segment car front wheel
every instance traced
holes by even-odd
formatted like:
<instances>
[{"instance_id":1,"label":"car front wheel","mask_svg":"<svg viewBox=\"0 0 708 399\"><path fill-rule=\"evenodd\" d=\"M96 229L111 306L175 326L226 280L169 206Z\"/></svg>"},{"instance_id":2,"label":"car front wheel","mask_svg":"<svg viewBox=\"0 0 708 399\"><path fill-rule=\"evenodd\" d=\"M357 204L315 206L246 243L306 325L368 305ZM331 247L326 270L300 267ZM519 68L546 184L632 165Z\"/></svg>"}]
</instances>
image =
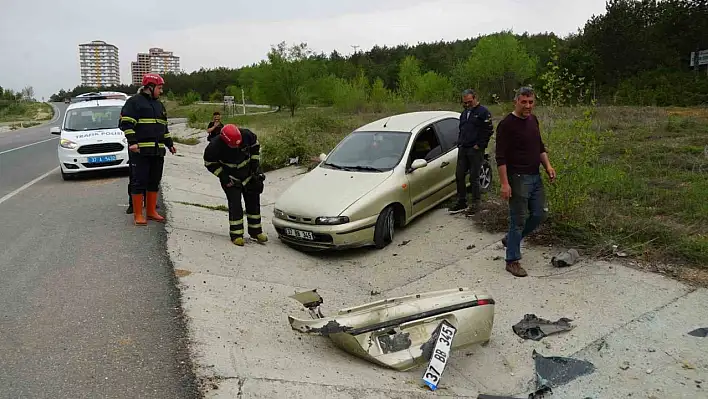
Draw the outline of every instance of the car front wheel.
<instances>
[{"instance_id":1,"label":"car front wheel","mask_svg":"<svg viewBox=\"0 0 708 399\"><path fill-rule=\"evenodd\" d=\"M492 170L491 166L488 162L484 162L480 170L479 181L480 189L484 191L488 190L491 184L492 178Z\"/></svg>"},{"instance_id":2,"label":"car front wheel","mask_svg":"<svg viewBox=\"0 0 708 399\"><path fill-rule=\"evenodd\" d=\"M379 215L375 226L374 237L374 241L376 248L381 249L385 247L393 241L395 226L395 215L393 206L387 206Z\"/></svg>"}]
</instances>

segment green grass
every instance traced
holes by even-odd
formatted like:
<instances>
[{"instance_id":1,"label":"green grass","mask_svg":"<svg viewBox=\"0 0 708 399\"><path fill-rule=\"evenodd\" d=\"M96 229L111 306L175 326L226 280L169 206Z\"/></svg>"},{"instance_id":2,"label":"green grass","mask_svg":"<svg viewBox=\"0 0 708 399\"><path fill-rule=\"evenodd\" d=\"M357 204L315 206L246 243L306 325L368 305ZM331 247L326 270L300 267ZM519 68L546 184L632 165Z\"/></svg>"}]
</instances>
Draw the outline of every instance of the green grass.
<instances>
[{"instance_id":1,"label":"green grass","mask_svg":"<svg viewBox=\"0 0 708 399\"><path fill-rule=\"evenodd\" d=\"M228 212L228 207L224 205L215 205L217 206L196 203L177 201L177 203L207 209L218 211Z\"/></svg>"},{"instance_id":2,"label":"green grass","mask_svg":"<svg viewBox=\"0 0 708 399\"><path fill-rule=\"evenodd\" d=\"M14 102L0 101L0 122L38 122L36 123L49 120L53 117L54 110L48 103L34 102Z\"/></svg>"},{"instance_id":3,"label":"green grass","mask_svg":"<svg viewBox=\"0 0 708 399\"><path fill-rule=\"evenodd\" d=\"M593 107L581 108L539 108L535 111L539 118L551 161L559 176L554 184L545 183L550 212L548 220L530 240L572 246L590 254L609 255L613 244L636 258L707 267L708 258L708 108ZM371 108L358 113L341 113L332 108L300 109L293 118L285 111L269 114L232 117L223 119L251 129L259 136L262 147L262 164L266 171L286 166L290 158L300 157L300 162L306 164L323 152L327 153L346 135L358 126L398 112L421 110L460 110L459 104L397 105L376 112ZM491 212L482 212L475 220L482 226L495 232L504 232L507 227L507 207L499 198L499 182L496 175L484 206ZM490 105L496 124L510 109L510 105ZM495 142L492 137L489 149L494 169L493 153Z\"/></svg>"},{"instance_id":4,"label":"green grass","mask_svg":"<svg viewBox=\"0 0 708 399\"><path fill-rule=\"evenodd\" d=\"M600 107L593 109L537 109L551 161L558 174L555 184L545 183L550 213L549 220L532 240L570 245L594 254L610 255L613 244L634 257L652 261L662 261L706 267L708 263L708 137L708 111L704 109L675 109L620 107ZM483 213L477 220L494 231L506 231L506 206L496 199L498 188L498 178L492 189L492 200L486 205L492 212Z\"/></svg>"},{"instance_id":5,"label":"green grass","mask_svg":"<svg viewBox=\"0 0 708 399\"><path fill-rule=\"evenodd\" d=\"M198 123L199 127L205 128L208 123L212 118L213 112L217 111L224 115L226 113L223 105L212 104L208 105L195 104L187 105L180 105L175 101L170 101L168 100L164 102L167 109L168 118L188 118L193 123ZM246 109L246 114L268 111L268 108L249 107L247 104ZM234 108L233 112L240 113L244 111L241 106L237 104Z\"/></svg>"}]
</instances>

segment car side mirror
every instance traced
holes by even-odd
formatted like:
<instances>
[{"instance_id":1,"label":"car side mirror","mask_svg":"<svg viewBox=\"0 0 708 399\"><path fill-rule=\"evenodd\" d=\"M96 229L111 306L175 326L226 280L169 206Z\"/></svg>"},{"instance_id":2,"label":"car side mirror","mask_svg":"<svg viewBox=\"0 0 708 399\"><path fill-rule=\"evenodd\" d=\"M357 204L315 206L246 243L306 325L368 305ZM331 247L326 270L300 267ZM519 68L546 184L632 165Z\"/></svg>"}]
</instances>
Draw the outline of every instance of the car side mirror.
<instances>
[{"instance_id":1,"label":"car side mirror","mask_svg":"<svg viewBox=\"0 0 708 399\"><path fill-rule=\"evenodd\" d=\"M327 159L327 155L325 153L321 153L319 156L319 160L322 162L323 162Z\"/></svg>"},{"instance_id":2,"label":"car side mirror","mask_svg":"<svg viewBox=\"0 0 708 399\"><path fill-rule=\"evenodd\" d=\"M60 127L51 127L50 130L50 134L60 135L61 134L61 130Z\"/></svg>"},{"instance_id":3,"label":"car side mirror","mask_svg":"<svg viewBox=\"0 0 708 399\"><path fill-rule=\"evenodd\" d=\"M416 159L412 162L411 166L411 170L415 170L426 167L427 165L427 161L424 159Z\"/></svg>"}]
</instances>

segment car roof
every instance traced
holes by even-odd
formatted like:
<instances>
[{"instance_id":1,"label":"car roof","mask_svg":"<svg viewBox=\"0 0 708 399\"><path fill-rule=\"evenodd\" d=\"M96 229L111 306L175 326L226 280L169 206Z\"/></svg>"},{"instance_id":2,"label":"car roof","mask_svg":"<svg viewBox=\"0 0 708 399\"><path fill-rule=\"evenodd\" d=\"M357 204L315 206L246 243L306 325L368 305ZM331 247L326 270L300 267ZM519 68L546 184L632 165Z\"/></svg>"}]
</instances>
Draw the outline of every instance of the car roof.
<instances>
[{"instance_id":1,"label":"car roof","mask_svg":"<svg viewBox=\"0 0 708 399\"><path fill-rule=\"evenodd\" d=\"M90 100L73 103L68 106L67 110L86 108L91 108L101 106L121 106L121 107L125 104L126 100L118 99L102 99L100 100Z\"/></svg>"},{"instance_id":2,"label":"car roof","mask_svg":"<svg viewBox=\"0 0 708 399\"><path fill-rule=\"evenodd\" d=\"M371 122L356 129L355 131L376 131L383 132L387 131L408 132L414 132L418 126L424 123L451 117L458 119L461 113L450 111L419 111L399 114L384 118Z\"/></svg>"}]
</instances>

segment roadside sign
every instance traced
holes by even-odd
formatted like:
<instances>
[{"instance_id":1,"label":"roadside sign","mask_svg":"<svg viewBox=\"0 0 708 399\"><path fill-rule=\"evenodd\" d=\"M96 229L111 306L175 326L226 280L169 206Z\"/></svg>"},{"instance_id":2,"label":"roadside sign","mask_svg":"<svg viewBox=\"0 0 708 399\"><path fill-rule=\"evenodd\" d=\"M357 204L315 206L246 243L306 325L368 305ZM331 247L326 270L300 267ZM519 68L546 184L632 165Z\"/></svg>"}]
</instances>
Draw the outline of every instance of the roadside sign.
<instances>
[{"instance_id":1,"label":"roadside sign","mask_svg":"<svg viewBox=\"0 0 708 399\"><path fill-rule=\"evenodd\" d=\"M233 103L235 98L233 97L235 96L224 96L224 102L229 103Z\"/></svg>"},{"instance_id":2,"label":"roadside sign","mask_svg":"<svg viewBox=\"0 0 708 399\"><path fill-rule=\"evenodd\" d=\"M697 57L698 61L698 65L708 65L708 50L703 50L698 52L698 56ZM695 66L696 57L696 53L691 51L690 64L691 67Z\"/></svg>"}]
</instances>

